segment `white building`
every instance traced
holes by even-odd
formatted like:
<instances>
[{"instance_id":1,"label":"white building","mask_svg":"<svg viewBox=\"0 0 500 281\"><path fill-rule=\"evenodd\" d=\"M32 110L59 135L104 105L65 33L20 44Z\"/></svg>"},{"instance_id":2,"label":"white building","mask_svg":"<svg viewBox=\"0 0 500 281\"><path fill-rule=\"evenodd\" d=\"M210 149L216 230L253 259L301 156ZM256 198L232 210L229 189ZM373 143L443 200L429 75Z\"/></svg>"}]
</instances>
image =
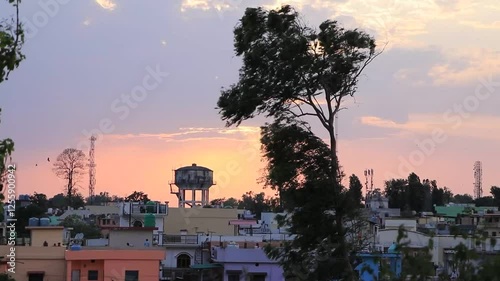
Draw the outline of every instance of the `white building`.
<instances>
[{"instance_id":1,"label":"white building","mask_svg":"<svg viewBox=\"0 0 500 281\"><path fill-rule=\"evenodd\" d=\"M156 234L162 234L164 227L164 219L168 214L168 204L162 204L158 202L150 201L146 203L140 202L121 202L118 204L119 212L118 210L119 219L118 223L120 227L154 227L159 228L153 232ZM154 217L154 225L151 225Z\"/></svg>"}]
</instances>

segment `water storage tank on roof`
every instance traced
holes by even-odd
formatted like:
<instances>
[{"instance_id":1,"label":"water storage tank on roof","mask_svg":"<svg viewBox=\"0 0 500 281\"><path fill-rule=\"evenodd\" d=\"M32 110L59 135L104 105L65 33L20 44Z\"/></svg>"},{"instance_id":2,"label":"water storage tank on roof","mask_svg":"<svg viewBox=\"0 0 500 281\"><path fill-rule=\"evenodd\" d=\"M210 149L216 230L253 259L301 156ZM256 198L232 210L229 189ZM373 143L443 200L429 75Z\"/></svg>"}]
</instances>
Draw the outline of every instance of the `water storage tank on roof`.
<instances>
[{"instance_id":1,"label":"water storage tank on roof","mask_svg":"<svg viewBox=\"0 0 500 281\"><path fill-rule=\"evenodd\" d=\"M150 201L146 203L146 209L147 213L156 213L156 203L152 201Z\"/></svg>"},{"instance_id":2,"label":"water storage tank on roof","mask_svg":"<svg viewBox=\"0 0 500 281\"><path fill-rule=\"evenodd\" d=\"M49 226L50 224L50 219L48 218L41 218L40 221L40 226Z\"/></svg>"},{"instance_id":3,"label":"water storage tank on roof","mask_svg":"<svg viewBox=\"0 0 500 281\"><path fill-rule=\"evenodd\" d=\"M388 248L388 253L395 253L399 252L397 250L397 245L398 244L394 243Z\"/></svg>"},{"instance_id":4,"label":"water storage tank on roof","mask_svg":"<svg viewBox=\"0 0 500 281\"><path fill-rule=\"evenodd\" d=\"M214 185L213 178L213 171L205 167L199 166L192 164L193 165L180 168L175 171L175 185L182 189L207 189Z\"/></svg>"},{"instance_id":5,"label":"water storage tank on roof","mask_svg":"<svg viewBox=\"0 0 500 281\"><path fill-rule=\"evenodd\" d=\"M75 244L73 245L72 245L70 249L73 251L77 251L81 250L81 245Z\"/></svg>"},{"instance_id":6,"label":"water storage tank on roof","mask_svg":"<svg viewBox=\"0 0 500 281\"><path fill-rule=\"evenodd\" d=\"M155 215L150 213L149 213L145 215L144 220L144 227L156 227L155 222Z\"/></svg>"},{"instance_id":7,"label":"water storage tank on roof","mask_svg":"<svg viewBox=\"0 0 500 281\"><path fill-rule=\"evenodd\" d=\"M28 225L31 226L39 226L39 219L34 217L33 217L29 219Z\"/></svg>"}]
</instances>

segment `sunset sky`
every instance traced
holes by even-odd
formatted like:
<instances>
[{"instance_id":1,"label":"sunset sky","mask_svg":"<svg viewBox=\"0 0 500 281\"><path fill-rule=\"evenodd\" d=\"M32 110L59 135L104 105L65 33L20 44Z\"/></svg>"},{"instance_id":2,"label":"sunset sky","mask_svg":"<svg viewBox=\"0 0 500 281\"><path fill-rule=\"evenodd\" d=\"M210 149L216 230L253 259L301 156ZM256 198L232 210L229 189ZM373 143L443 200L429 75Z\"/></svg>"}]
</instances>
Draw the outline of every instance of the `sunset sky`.
<instances>
[{"instance_id":1,"label":"sunset sky","mask_svg":"<svg viewBox=\"0 0 500 281\"><path fill-rule=\"evenodd\" d=\"M456 193L473 193L473 163L478 160L483 162L484 194L489 195L489 186L500 185L500 38L500 2L496 0L310 0L281 1L181 0L118 1L112 0L39 0L21 2L21 14L28 30L25 48L26 60L0 88L0 105L2 109L0 137L11 137L17 146L12 160L17 164L18 194L37 192L51 196L64 190L64 184L52 171L52 162L63 149L73 147L88 151L90 134L96 133L97 193L105 191L122 196L142 190L156 200L177 202L168 185L174 169L193 163L211 168L218 184L212 188L211 199L223 197L239 197L247 191L261 192L263 186L257 182L265 165L260 156L259 128L266 120L259 118L245 122L238 128L225 128L215 107L221 88L236 82L241 61L233 53L233 29L246 7L264 6L271 8L288 3L300 10L312 27L327 19L336 19L347 28L360 28L374 35L380 48L387 44L385 51L366 70L360 81L355 99L348 101L348 108L339 115L339 155L346 174L356 173L364 182L363 170L374 169L376 187L382 187L385 180L394 177L406 177L411 170L421 177L438 180L438 186L446 186ZM88 195L88 175L81 180L81 193ZM0 15L5 16L11 13L5 3L0 3ZM316 126L318 134L326 136L320 127ZM135 99L130 99L132 93L140 95Z\"/></svg>"}]
</instances>

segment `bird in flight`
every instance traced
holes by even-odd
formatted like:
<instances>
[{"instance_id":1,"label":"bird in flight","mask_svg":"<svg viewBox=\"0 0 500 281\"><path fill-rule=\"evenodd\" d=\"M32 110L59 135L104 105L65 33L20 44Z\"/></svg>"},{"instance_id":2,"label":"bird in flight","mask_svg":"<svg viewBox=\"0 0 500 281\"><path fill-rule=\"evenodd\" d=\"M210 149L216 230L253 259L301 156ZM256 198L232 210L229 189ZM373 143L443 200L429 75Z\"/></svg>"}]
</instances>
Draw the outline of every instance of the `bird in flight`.
<instances>
[{"instance_id":1,"label":"bird in flight","mask_svg":"<svg viewBox=\"0 0 500 281\"><path fill-rule=\"evenodd\" d=\"M47 161L50 162L50 158L48 156Z\"/></svg>"}]
</instances>

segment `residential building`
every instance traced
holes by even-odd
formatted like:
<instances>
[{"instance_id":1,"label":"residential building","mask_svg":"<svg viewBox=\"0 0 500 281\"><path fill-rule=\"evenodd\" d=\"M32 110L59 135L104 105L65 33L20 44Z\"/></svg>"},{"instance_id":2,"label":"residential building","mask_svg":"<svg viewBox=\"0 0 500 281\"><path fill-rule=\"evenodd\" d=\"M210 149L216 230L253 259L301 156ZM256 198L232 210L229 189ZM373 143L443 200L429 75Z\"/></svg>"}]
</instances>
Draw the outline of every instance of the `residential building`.
<instances>
[{"instance_id":1,"label":"residential building","mask_svg":"<svg viewBox=\"0 0 500 281\"><path fill-rule=\"evenodd\" d=\"M65 258L66 247L57 247L52 246L48 247L38 246L16 246L14 251L10 251L13 247L9 245L0 245L0 256L3 257L1 262L3 266L3 272L9 273L17 281L41 281L45 280L62 281L66 280L65 276L66 267Z\"/></svg>"},{"instance_id":2,"label":"residential building","mask_svg":"<svg viewBox=\"0 0 500 281\"><path fill-rule=\"evenodd\" d=\"M65 253L66 267L66 280L79 281L85 281L89 280L102 281L134 280L147 281L156 281L160 280L159 264L165 255L165 250L160 248L149 248L133 249L105 247L104 248L94 247L80 248L67 250Z\"/></svg>"},{"instance_id":3,"label":"residential building","mask_svg":"<svg viewBox=\"0 0 500 281\"><path fill-rule=\"evenodd\" d=\"M150 201L145 203L143 202L130 202L120 202L118 205L119 210L118 213L119 217L119 221L118 225L121 227L157 227L157 230L154 231L154 234L162 234L164 230L164 221L167 216L169 212L168 203L162 204L159 202Z\"/></svg>"},{"instance_id":4,"label":"residential building","mask_svg":"<svg viewBox=\"0 0 500 281\"><path fill-rule=\"evenodd\" d=\"M402 225L405 230L416 231L417 229L417 219L415 218L386 218L385 222L384 229L399 229Z\"/></svg>"},{"instance_id":5,"label":"residential building","mask_svg":"<svg viewBox=\"0 0 500 281\"><path fill-rule=\"evenodd\" d=\"M152 240L154 228L124 228L116 227L109 230L109 239L95 239L69 238L68 230L63 227L45 226L29 226L31 245L13 247L9 245L0 246L0 253L4 258L2 262L4 271L15 271L15 281L36 281L51 280L58 281L69 280L78 281L95 280L99 281L126 280L147 280L156 281L160 279L160 263L165 257L165 248L153 246L148 242ZM79 243L93 246L80 246ZM95 241L106 241L101 243L95 243ZM15 263L9 264L12 258ZM73 245L65 246L69 242ZM15 255L11 253L14 248Z\"/></svg>"},{"instance_id":6,"label":"residential building","mask_svg":"<svg viewBox=\"0 0 500 281\"><path fill-rule=\"evenodd\" d=\"M228 220L236 219L244 210L219 208L205 208L197 207L195 208L169 208L168 217L164 217L164 226L163 230L165 234L179 234L180 231L187 231L187 234L194 235L201 232L210 233L215 233L219 235L234 235L234 227L228 224Z\"/></svg>"},{"instance_id":7,"label":"residential building","mask_svg":"<svg viewBox=\"0 0 500 281\"><path fill-rule=\"evenodd\" d=\"M247 280L256 281L285 281L283 270L277 262L269 259L261 247L255 246L254 243L253 247L243 248L239 248L234 246L214 247L211 257L213 262L217 264L221 264L224 268L223 281L229 281Z\"/></svg>"}]
</instances>

